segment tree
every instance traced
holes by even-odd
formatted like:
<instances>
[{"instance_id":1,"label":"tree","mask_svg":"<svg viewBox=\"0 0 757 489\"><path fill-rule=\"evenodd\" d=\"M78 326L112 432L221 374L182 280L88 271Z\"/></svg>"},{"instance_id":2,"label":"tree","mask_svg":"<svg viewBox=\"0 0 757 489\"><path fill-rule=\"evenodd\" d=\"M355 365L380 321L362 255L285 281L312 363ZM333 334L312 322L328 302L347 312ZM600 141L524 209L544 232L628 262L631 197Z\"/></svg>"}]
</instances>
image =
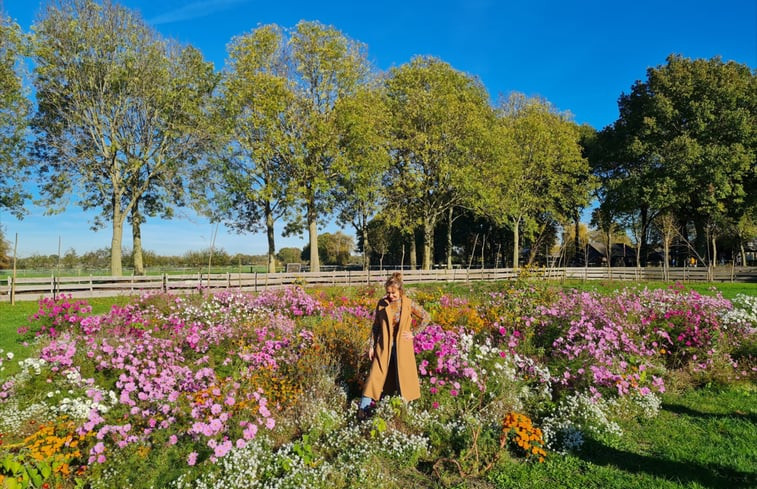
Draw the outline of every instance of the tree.
<instances>
[{"instance_id":1,"label":"tree","mask_svg":"<svg viewBox=\"0 0 757 489\"><path fill-rule=\"evenodd\" d=\"M111 255L111 274L121 275L123 221L130 217L137 231L135 238L141 252L138 230L145 214L158 212L170 216L168 209L181 199L188 176L209 144L206 120L206 106L215 84L215 76L211 64L204 62L198 51L190 47L182 48L163 40L133 13L108 1L100 5L91 0L71 0L49 5L43 17L35 26L34 58L36 63L34 80L39 106L32 123L37 136L34 153L44 176L42 189L49 212L60 211L75 188L80 195L79 206L100 209L100 219L95 221L95 228L108 221L112 224Z\"/></svg>"},{"instance_id":2,"label":"tree","mask_svg":"<svg viewBox=\"0 0 757 489\"><path fill-rule=\"evenodd\" d=\"M276 257L280 262L284 264L291 263L301 263L302 250L298 248L294 247L285 247L280 249L276 255Z\"/></svg>"},{"instance_id":3,"label":"tree","mask_svg":"<svg viewBox=\"0 0 757 489\"><path fill-rule=\"evenodd\" d=\"M523 230L526 234L543 232L551 221L565 221L565 214L572 215L575 209L586 204L590 187L587 183L589 169L587 160L582 156L578 126L569 120L568 115L559 112L544 100L527 98L521 94L514 93L499 106L498 113L499 125L498 129L499 139L498 164L492 167L482 180L485 184L484 190L478 202L479 210L489 216L498 224L507 224L513 232L513 267L518 269L520 256L520 235Z\"/></svg>"},{"instance_id":4,"label":"tree","mask_svg":"<svg viewBox=\"0 0 757 489\"><path fill-rule=\"evenodd\" d=\"M736 238L739 249L740 259L741 266L746 266L747 263L745 247L745 243L750 239L757 236L757 204L749 211L744 213L744 214L734 225Z\"/></svg>"},{"instance_id":5,"label":"tree","mask_svg":"<svg viewBox=\"0 0 757 489\"><path fill-rule=\"evenodd\" d=\"M7 269L11 267L12 257L10 256L12 251L10 242L6 239L4 230L2 226L0 226L0 269Z\"/></svg>"},{"instance_id":6,"label":"tree","mask_svg":"<svg viewBox=\"0 0 757 489\"><path fill-rule=\"evenodd\" d=\"M19 69L20 60L26 50L26 39L17 25L0 12L0 211L6 210L20 219L25 212L23 206L24 200L30 197L21 184L27 175L28 163L25 152L28 116L30 109L30 102L25 96Z\"/></svg>"},{"instance_id":7,"label":"tree","mask_svg":"<svg viewBox=\"0 0 757 489\"><path fill-rule=\"evenodd\" d=\"M611 205L621 212L639 212L644 230L657 214L672 212L680 223L694 222L698 254L715 260L717 253L714 245L717 230L724 228L726 221L736 222L757 200L757 170L754 164L757 154L757 75L747 66L732 62L725 63L719 58L692 60L671 54L665 65L647 69L647 80L635 82L629 94L622 94L619 101L620 117L612 126L603 130L608 158L599 166Z\"/></svg>"},{"instance_id":8,"label":"tree","mask_svg":"<svg viewBox=\"0 0 757 489\"><path fill-rule=\"evenodd\" d=\"M370 255L374 254L378 255L379 263L379 268L383 271L383 264L385 256L391 251L392 241L396 241L397 229L387 224L386 220L379 214L368 223L365 235L371 244L371 248L369 252L359 239L358 243L364 254L368 254L370 260Z\"/></svg>"},{"instance_id":9,"label":"tree","mask_svg":"<svg viewBox=\"0 0 757 489\"><path fill-rule=\"evenodd\" d=\"M336 207L338 211L338 220L343 224L349 223L354 227L362 245L363 255L363 267L366 271L370 265L370 256L372 245L368 231L369 222L383 208L385 188L383 180L391 162L389 151L389 115L384 95L380 88L365 85L351 95L341 99L336 107L336 123L339 135L340 157L345 161L344 172L340 175L336 193Z\"/></svg>"},{"instance_id":10,"label":"tree","mask_svg":"<svg viewBox=\"0 0 757 489\"><path fill-rule=\"evenodd\" d=\"M320 260L327 265L335 265L344 266L349 264L352 252L354 248L354 241L352 237L344 234L339 230L335 233L324 233L320 235L318 240L319 246L318 252ZM304 261L311 255L308 243L303 250L301 256Z\"/></svg>"},{"instance_id":11,"label":"tree","mask_svg":"<svg viewBox=\"0 0 757 489\"><path fill-rule=\"evenodd\" d=\"M345 159L339 157L339 136L335 122L335 108L341 99L354 93L365 80L370 72L363 45L348 38L335 28L322 25L316 22L300 22L293 31L288 44L293 62L292 80L296 98L294 106L298 115L292 120L293 136L291 140L297 142L295 150L290 153L292 191L305 208L305 219L309 237L311 271L319 271L318 240L318 217L332 212L335 194L333 190L335 179L345 171Z\"/></svg>"},{"instance_id":12,"label":"tree","mask_svg":"<svg viewBox=\"0 0 757 489\"><path fill-rule=\"evenodd\" d=\"M289 213L293 207L293 193L289 191L290 173L288 167L291 148L299 142L292 140L291 124L297 115L293 111L295 96L289 76L291 61L287 52L282 30L274 25L260 27L251 33L234 39L230 47L230 63L221 86L220 109L224 123L224 151L219 157L219 176L215 195L219 217L230 227L240 232L253 232L265 229L268 242L268 272L275 272L275 245L274 226L276 221Z\"/></svg>"},{"instance_id":13,"label":"tree","mask_svg":"<svg viewBox=\"0 0 757 489\"><path fill-rule=\"evenodd\" d=\"M392 153L395 161L388 174L390 190L387 204L391 214L412 233L419 223L423 230L423 269L431 269L434 230L437 220L446 214L451 207L471 204L476 183L480 178L484 165L490 161L490 132L493 116L485 89L479 81L454 69L448 64L434 58L416 57L409 63L392 70L386 82L388 102L392 118Z\"/></svg>"}]
</instances>

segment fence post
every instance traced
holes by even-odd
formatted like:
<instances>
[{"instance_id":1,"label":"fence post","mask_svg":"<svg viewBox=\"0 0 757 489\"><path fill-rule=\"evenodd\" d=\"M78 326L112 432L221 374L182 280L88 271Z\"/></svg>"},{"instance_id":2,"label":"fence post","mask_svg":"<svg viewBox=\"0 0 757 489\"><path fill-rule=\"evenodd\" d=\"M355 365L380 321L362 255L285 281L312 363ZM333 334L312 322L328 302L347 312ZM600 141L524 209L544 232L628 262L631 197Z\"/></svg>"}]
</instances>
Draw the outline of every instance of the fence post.
<instances>
[{"instance_id":1,"label":"fence post","mask_svg":"<svg viewBox=\"0 0 757 489\"><path fill-rule=\"evenodd\" d=\"M227 287L225 288L230 289L231 287L231 283L230 272L227 272Z\"/></svg>"},{"instance_id":2,"label":"fence post","mask_svg":"<svg viewBox=\"0 0 757 489\"><path fill-rule=\"evenodd\" d=\"M348 270L348 286L351 286L351 272L352 271Z\"/></svg>"},{"instance_id":3,"label":"fence post","mask_svg":"<svg viewBox=\"0 0 757 489\"><path fill-rule=\"evenodd\" d=\"M254 291L257 292L258 288L258 273L256 270L254 273Z\"/></svg>"},{"instance_id":4,"label":"fence post","mask_svg":"<svg viewBox=\"0 0 757 489\"><path fill-rule=\"evenodd\" d=\"M15 282L14 277L9 276L8 278L8 282L10 290L10 300L12 305L15 305L15 289L16 285Z\"/></svg>"},{"instance_id":5,"label":"fence post","mask_svg":"<svg viewBox=\"0 0 757 489\"><path fill-rule=\"evenodd\" d=\"M93 283L92 274L89 274L89 285L90 293L93 294Z\"/></svg>"},{"instance_id":6,"label":"fence post","mask_svg":"<svg viewBox=\"0 0 757 489\"><path fill-rule=\"evenodd\" d=\"M162 291L165 293L167 293L168 289L167 282L167 276L165 272L162 275Z\"/></svg>"}]
</instances>

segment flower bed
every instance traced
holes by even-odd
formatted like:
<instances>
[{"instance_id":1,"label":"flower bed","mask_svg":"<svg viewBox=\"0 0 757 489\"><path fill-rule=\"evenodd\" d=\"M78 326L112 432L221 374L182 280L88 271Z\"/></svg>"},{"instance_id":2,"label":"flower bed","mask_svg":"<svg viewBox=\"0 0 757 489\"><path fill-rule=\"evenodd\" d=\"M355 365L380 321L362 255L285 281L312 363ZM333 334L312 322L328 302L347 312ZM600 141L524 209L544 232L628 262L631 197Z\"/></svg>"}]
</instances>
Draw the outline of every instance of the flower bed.
<instances>
[{"instance_id":1,"label":"flower bed","mask_svg":"<svg viewBox=\"0 0 757 489\"><path fill-rule=\"evenodd\" d=\"M625 290L612 296L577 292L566 293L520 285L469 297L454 297L439 289L418 290L415 298L432 314L433 322L414 339L423 397L408 405L395 398L381 400L373 417L362 423L354 417L355 403L368 367L365 354L375 302L381 292L369 287L343 294L296 287L254 295L232 292L206 296L148 295L100 316L91 315L85 302L41 300L39 312L19 328L20 341L33 342L35 355L20 361L18 373L0 379L0 487L11 478L22 487L70 487L85 483L90 487L268 487L276 480L279 487L368 487L401 486L418 477L443 479L447 473L462 478L481 476L507 456L537 463L569 450L579 450L586 436L599 439L623 436L617 420L630 416L655 416L667 381L692 382L755 376L753 357L746 345L754 344L755 301L747 297L731 301L674 288L666 290Z\"/></svg>"}]
</instances>

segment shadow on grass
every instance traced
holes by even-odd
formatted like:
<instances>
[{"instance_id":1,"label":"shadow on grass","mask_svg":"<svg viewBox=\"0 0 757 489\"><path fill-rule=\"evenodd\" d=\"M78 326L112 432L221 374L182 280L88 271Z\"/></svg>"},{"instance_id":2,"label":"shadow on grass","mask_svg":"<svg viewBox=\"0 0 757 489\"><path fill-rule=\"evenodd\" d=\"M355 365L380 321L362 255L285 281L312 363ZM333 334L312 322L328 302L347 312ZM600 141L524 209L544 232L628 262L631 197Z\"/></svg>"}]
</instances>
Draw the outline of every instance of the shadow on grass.
<instances>
[{"instance_id":1,"label":"shadow on grass","mask_svg":"<svg viewBox=\"0 0 757 489\"><path fill-rule=\"evenodd\" d=\"M689 462L679 462L653 456L638 454L613 448L591 439L587 439L579 456L586 461L598 465L615 467L630 473L644 473L673 482L684 483L697 483L703 486L714 489L722 489L753 488L757 487L757 472L743 472L715 464L701 465Z\"/></svg>"},{"instance_id":2,"label":"shadow on grass","mask_svg":"<svg viewBox=\"0 0 757 489\"><path fill-rule=\"evenodd\" d=\"M704 419L714 419L725 418L745 420L753 423L757 423L757 414L737 411L733 411L728 413L713 413L696 410L682 405L663 403L661 407L665 410L674 413L694 417L698 417Z\"/></svg>"}]
</instances>

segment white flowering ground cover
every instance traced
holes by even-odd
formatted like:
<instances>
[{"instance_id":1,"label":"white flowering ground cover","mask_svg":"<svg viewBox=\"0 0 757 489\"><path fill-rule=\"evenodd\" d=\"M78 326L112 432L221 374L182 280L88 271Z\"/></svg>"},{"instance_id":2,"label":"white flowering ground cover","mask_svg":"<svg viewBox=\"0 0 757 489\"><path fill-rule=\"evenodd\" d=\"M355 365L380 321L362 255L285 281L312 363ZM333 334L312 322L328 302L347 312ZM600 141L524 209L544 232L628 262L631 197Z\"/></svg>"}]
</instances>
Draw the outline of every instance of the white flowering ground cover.
<instances>
[{"instance_id":1,"label":"white flowering ground cover","mask_svg":"<svg viewBox=\"0 0 757 489\"><path fill-rule=\"evenodd\" d=\"M729 386L744 404L754 392L757 300L745 294L729 300L676 287L654 290L635 288L608 294L561 290L524 283L453 295L440 288L420 288L410 291L434 321L414 338L423 397L409 405L391 395L379 402L370 420L356 420L356 401L369 364L365 354L374 305L382 291L377 288L308 290L297 287L254 295L237 292L192 296L148 295L95 316L86 301L41 300L38 313L17 327L17 342L28 344L26 359L7 351L0 351L0 487L289 488L527 486L530 479L570 488L570 467L596 454L617 451L635 437L635 428L652 425L667 415L664 400L695 391L701 385ZM737 468L749 463L749 454L718 478L696 477L690 483L729 488L752 482L753 474ZM685 472L646 474L663 485ZM744 416L750 422L740 428L746 440L755 432L754 417Z\"/></svg>"}]
</instances>

